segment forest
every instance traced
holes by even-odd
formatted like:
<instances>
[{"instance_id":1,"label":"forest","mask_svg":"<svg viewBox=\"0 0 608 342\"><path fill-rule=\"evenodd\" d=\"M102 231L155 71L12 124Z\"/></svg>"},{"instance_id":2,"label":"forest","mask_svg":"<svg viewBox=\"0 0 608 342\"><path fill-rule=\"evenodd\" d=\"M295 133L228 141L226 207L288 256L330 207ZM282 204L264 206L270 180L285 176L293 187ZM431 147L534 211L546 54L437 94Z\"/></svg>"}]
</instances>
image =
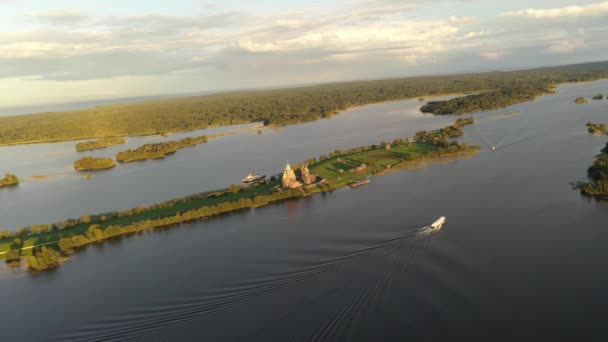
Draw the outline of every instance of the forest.
<instances>
[{"instance_id":1,"label":"forest","mask_svg":"<svg viewBox=\"0 0 608 342\"><path fill-rule=\"evenodd\" d=\"M581 192L586 195L604 199L608 198L608 142L605 146L594 162L589 168L587 172L589 180L589 182L585 183L581 186Z\"/></svg>"},{"instance_id":2,"label":"forest","mask_svg":"<svg viewBox=\"0 0 608 342\"><path fill-rule=\"evenodd\" d=\"M514 104L533 100L538 96L553 92L549 84L544 85L532 86L522 86L512 87L495 91L484 92L479 94L475 94L443 101L429 101L426 105L422 106L421 111L427 113L432 113L438 115L444 115L453 114L458 115L475 112L497 109L509 106Z\"/></svg>"},{"instance_id":3,"label":"forest","mask_svg":"<svg viewBox=\"0 0 608 342\"><path fill-rule=\"evenodd\" d=\"M4 177L5 178L0 179L0 189L1 187L10 186L14 186L19 184L19 180L17 176L9 173L6 173Z\"/></svg>"},{"instance_id":4,"label":"forest","mask_svg":"<svg viewBox=\"0 0 608 342\"><path fill-rule=\"evenodd\" d=\"M452 112L460 114L485 109L491 109L532 99L537 96L550 91L555 86L562 83L589 81L608 77L608 61L583 64L515 71L452 75L415 77L327 84L303 87L269 90L227 92L207 95L106 105L88 109L4 117L0 117L0 145L60 141L95 138L160 134L194 130L212 126L259 122L269 125L282 125L327 118L349 107L392 100L458 93L479 93L452 101L436 102L424 109L438 114Z\"/></svg>"},{"instance_id":5,"label":"forest","mask_svg":"<svg viewBox=\"0 0 608 342\"><path fill-rule=\"evenodd\" d=\"M77 143L75 146L77 152L99 149L117 145L123 144L127 141L123 138L104 138L95 140Z\"/></svg>"},{"instance_id":6,"label":"forest","mask_svg":"<svg viewBox=\"0 0 608 342\"><path fill-rule=\"evenodd\" d=\"M74 169L77 171L96 171L110 169L116 167L116 162L112 159L106 158L84 157L74 162Z\"/></svg>"},{"instance_id":7,"label":"forest","mask_svg":"<svg viewBox=\"0 0 608 342\"><path fill-rule=\"evenodd\" d=\"M174 153L178 150L185 147L192 146L208 141L207 136L203 135L204 136L190 137L174 141L170 141L143 145L137 148L119 152L116 156L116 160L123 163L153 159L160 159L164 158L168 155Z\"/></svg>"}]
</instances>

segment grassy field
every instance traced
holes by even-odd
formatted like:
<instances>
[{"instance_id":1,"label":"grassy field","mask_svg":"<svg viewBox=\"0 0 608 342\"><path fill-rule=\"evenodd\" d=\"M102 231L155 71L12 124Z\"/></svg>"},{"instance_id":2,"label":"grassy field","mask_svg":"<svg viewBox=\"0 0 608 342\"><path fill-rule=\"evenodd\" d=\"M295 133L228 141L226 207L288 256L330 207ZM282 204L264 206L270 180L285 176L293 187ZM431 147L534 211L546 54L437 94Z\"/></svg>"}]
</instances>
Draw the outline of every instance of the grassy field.
<instances>
[{"instance_id":1,"label":"grassy field","mask_svg":"<svg viewBox=\"0 0 608 342\"><path fill-rule=\"evenodd\" d=\"M405 158L409 157L413 159L434 150L438 150L438 147L430 144L420 143L413 143L408 145L405 144L394 146L389 150L379 149L369 150L343 156L335 157L320 162L310 166L309 168L312 174L323 177L328 183L334 187L340 187L380 171L385 170L389 167L393 167L403 162ZM359 166L364 163L368 166L365 171L359 172L348 172L348 170ZM345 172L339 173L340 169Z\"/></svg>"}]
</instances>

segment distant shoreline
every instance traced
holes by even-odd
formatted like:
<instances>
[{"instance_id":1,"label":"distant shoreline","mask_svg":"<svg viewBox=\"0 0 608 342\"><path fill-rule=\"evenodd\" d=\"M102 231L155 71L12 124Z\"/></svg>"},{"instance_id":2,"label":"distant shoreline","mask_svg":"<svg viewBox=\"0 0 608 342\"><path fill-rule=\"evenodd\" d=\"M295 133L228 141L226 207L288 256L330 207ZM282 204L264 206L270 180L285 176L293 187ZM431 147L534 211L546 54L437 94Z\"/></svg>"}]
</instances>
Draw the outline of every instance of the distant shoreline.
<instances>
[{"instance_id":1,"label":"distant shoreline","mask_svg":"<svg viewBox=\"0 0 608 342\"><path fill-rule=\"evenodd\" d=\"M105 136L124 137L148 136L170 132L187 132L214 127L261 122L270 127L309 122L333 116L358 107L392 101L434 98L439 96L464 95L461 100L441 101L433 104L434 114L465 114L502 107L531 100L551 92L559 85L595 81L608 78L608 61L582 64L506 72L493 72L435 76L425 76L353 82L335 83L275 90L262 90L219 93L208 95L114 104L79 110L0 117L0 146L59 142L100 138Z\"/></svg>"}]
</instances>

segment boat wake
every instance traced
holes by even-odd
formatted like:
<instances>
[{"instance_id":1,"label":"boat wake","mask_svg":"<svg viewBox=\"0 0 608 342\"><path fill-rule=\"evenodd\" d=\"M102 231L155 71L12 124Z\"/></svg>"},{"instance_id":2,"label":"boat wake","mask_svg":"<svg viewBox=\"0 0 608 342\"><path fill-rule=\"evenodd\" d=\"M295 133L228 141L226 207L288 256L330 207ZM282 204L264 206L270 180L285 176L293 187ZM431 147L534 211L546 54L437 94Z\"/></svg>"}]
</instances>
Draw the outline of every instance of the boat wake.
<instances>
[{"instance_id":1,"label":"boat wake","mask_svg":"<svg viewBox=\"0 0 608 342\"><path fill-rule=\"evenodd\" d=\"M356 327L356 323L369 309L369 305L379 305L380 299L384 292L383 288L389 285L393 277L402 276L410 264L424 252L431 236L439 232L446 218L441 218L432 224L348 253L344 255L320 260L319 262L273 274L259 276L249 281L218 289L211 289L187 298L174 298L158 306L134 308L121 313L120 317L109 317L71 331L64 331L51 340L92 341L119 340L145 340L157 334L164 334L168 329L203 321L209 323L222 317L226 311L261 301L270 300L269 296L280 296L287 291L292 294L309 287L310 282L328 282L340 288L349 284L348 278L359 272L357 270L369 264L379 263L379 269L369 285L361 288L361 292L353 297L349 297L348 302L330 317L322 325L302 334L303 340L311 341L331 339L335 333L346 334ZM258 333L272 334L277 325L272 324ZM329 291L338 297L340 291L335 292Z\"/></svg>"}]
</instances>

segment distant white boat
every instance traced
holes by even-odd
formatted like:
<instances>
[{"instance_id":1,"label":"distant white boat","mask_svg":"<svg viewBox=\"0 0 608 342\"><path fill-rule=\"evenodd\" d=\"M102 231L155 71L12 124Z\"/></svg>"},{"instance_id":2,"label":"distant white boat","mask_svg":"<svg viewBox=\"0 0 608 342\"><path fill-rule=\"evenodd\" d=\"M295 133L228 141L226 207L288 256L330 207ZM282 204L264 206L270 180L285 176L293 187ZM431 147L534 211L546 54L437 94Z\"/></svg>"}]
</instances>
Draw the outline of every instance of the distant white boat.
<instances>
[{"instance_id":1,"label":"distant white boat","mask_svg":"<svg viewBox=\"0 0 608 342\"><path fill-rule=\"evenodd\" d=\"M255 181L260 180L265 178L265 176L261 176L257 174L248 173L250 174L241 181L244 183L250 183Z\"/></svg>"},{"instance_id":2,"label":"distant white boat","mask_svg":"<svg viewBox=\"0 0 608 342\"><path fill-rule=\"evenodd\" d=\"M446 221L446 217L444 216L442 216L430 225L430 226L433 230L437 230L441 229L443 225L444 225Z\"/></svg>"},{"instance_id":3,"label":"distant white boat","mask_svg":"<svg viewBox=\"0 0 608 342\"><path fill-rule=\"evenodd\" d=\"M497 147L493 146L491 147L492 151L495 151L497 149L495 148Z\"/></svg>"}]
</instances>

